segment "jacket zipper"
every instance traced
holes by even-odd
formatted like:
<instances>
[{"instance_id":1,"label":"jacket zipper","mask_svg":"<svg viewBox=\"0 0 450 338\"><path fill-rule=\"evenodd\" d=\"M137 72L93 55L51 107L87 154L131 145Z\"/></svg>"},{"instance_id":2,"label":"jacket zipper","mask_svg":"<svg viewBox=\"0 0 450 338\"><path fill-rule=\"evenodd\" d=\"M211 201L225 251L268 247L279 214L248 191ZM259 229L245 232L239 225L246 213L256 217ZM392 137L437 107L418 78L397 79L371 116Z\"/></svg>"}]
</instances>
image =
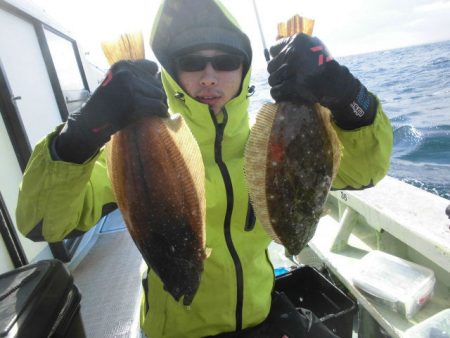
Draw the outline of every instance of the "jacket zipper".
<instances>
[{"instance_id":1,"label":"jacket zipper","mask_svg":"<svg viewBox=\"0 0 450 338\"><path fill-rule=\"evenodd\" d=\"M222 175L225 186L227 198L227 206L224 221L224 234L227 246L234 263L236 273L237 293L236 312L235 310L236 322L236 331L242 330L243 294L243 274L242 265L235 247L232 241L231 232L231 217L234 203L233 190L230 174L222 158L222 144L225 126L226 126L228 116L227 111L223 108L224 119L222 123L218 123L214 113L210 108L210 113L216 129L215 146L214 144L215 154L215 161L217 164Z\"/></svg>"}]
</instances>

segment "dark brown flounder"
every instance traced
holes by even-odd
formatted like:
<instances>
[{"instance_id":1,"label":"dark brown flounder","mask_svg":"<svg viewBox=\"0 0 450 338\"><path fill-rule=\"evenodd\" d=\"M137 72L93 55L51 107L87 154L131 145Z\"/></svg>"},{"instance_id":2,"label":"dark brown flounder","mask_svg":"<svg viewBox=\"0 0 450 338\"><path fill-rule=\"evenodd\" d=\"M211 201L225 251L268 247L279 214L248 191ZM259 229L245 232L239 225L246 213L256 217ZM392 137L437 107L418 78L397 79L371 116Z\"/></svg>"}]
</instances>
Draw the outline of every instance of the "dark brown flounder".
<instances>
[{"instance_id":1,"label":"dark brown flounder","mask_svg":"<svg viewBox=\"0 0 450 338\"><path fill-rule=\"evenodd\" d=\"M257 217L268 233L275 241L285 246L290 254L295 255L301 251L313 236L319 220L322 214L325 201L338 168L340 159L340 148L339 141L330 121L330 111L318 105L308 105L286 102L275 104L265 104L258 113L247 144L245 155L245 168L250 197Z\"/></svg>"},{"instance_id":2,"label":"dark brown flounder","mask_svg":"<svg viewBox=\"0 0 450 338\"><path fill-rule=\"evenodd\" d=\"M108 170L118 205L122 213L129 232L149 267L155 271L162 281L166 290L178 301L182 296L184 305L190 305L200 284L205 256L205 211L204 170L200 150L192 134L180 114L169 118L163 119L156 117L150 117L133 124L114 135L108 147Z\"/></svg>"}]
</instances>

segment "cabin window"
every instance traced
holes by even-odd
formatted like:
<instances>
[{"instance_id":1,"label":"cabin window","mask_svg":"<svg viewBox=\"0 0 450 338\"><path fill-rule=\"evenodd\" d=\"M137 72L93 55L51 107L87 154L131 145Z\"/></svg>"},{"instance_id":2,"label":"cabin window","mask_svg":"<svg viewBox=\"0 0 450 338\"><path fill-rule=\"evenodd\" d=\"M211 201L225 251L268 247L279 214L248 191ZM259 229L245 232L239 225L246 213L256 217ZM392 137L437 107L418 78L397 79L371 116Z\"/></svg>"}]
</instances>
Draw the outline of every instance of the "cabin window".
<instances>
[{"instance_id":1,"label":"cabin window","mask_svg":"<svg viewBox=\"0 0 450 338\"><path fill-rule=\"evenodd\" d=\"M89 97L89 91L85 88L80 70L78 65L73 43L63 37L52 32L47 29L44 29L45 34L50 52L64 98L69 114L78 109Z\"/></svg>"}]
</instances>

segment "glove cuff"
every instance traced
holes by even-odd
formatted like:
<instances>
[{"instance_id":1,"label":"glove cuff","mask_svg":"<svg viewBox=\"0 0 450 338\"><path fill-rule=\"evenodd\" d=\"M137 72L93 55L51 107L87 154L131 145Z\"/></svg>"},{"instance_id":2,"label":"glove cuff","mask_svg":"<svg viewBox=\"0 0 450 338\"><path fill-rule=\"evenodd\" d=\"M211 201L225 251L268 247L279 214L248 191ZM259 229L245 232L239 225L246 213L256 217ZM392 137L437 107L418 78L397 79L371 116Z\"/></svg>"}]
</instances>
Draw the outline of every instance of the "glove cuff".
<instances>
[{"instance_id":1,"label":"glove cuff","mask_svg":"<svg viewBox=\"0 0 450 338\"><path fill-rule=\"evenodd\" d=\"M336 123L341 129L348 130L352 130L372 124L375 118L377 107L377 101L373 94L372 94L357 80L359 85L359 89L353 100L346 104L337 106L329 107Z\"/></svg>"},{"instance_id":2,"label":"glove cuff","mask_svg":"<svg viewBox=\"0 0 450 338\"><path fill-rule=\"evenodd\" d=\"M79 126L79 122L70 118L69 119L64 126L53 142L54 146L55 157L66 162L81 164L85 162L97 153L100 148L107 140L105 142L99 140L95 140L91 133L83 130L83 128Z\"/></svg>"},{"instance_id":3,"label":"glove cuff","mask_svg":"<svg viewBox=\"0 0 450 338\"><path fill-rule=\"evenodd\" d=\"M353 130L371 124L374 120L377 108L377 99L362 85L360 81L351 74L347 67L340 65L334 60L327 64L323 74L316 79L317 83L314 83L319 100L322 105L330 109L337 125L341 128L347 130Z\"/></svg>"}]
</instances>

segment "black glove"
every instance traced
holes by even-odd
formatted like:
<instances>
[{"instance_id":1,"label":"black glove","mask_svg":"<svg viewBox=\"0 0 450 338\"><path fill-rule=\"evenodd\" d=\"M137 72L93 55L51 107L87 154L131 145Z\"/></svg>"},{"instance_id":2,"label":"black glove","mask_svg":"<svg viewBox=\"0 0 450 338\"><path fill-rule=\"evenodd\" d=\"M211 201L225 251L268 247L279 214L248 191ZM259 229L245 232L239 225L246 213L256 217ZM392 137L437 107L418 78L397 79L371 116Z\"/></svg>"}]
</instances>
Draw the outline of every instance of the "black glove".
<instances>
[{"instance_id":1,"label":"black glove","mask_svg":"<svg viewBox=\"0 0 450 338\"><path fill-rule=\"evenodd\" d=\"M323 43L317 38L302 34L298 34L282 40L269 50L273 58L269 63L267 68L269 73L269 83L271 87L271 94L276 102L285 100L312 103L318 102L331 110L337 125L343 129L351 130L371 124L374 120L377 107L377 102L375 98L349 71L346 67L342 66L332 58Z\"/></svg>"},{"instance_id":2,"label":"black glove","mask_svg":"<svg viewBox=\"0 0 450 338\"><path fill-rule=\"evenodd\" d=\"M168 116L166 98L160 80L157 75L158 67L156 63L146 60L136 61L119 61L112 66L103 82L95 91L91 97L80 110L70 115L64 127L54 141L54 148L58 157L64 161L76 163L83 163L95 154L105 143L109 141L112 134L144 116L150 115L164 117Z\"/></svg>"}]
</instances>

